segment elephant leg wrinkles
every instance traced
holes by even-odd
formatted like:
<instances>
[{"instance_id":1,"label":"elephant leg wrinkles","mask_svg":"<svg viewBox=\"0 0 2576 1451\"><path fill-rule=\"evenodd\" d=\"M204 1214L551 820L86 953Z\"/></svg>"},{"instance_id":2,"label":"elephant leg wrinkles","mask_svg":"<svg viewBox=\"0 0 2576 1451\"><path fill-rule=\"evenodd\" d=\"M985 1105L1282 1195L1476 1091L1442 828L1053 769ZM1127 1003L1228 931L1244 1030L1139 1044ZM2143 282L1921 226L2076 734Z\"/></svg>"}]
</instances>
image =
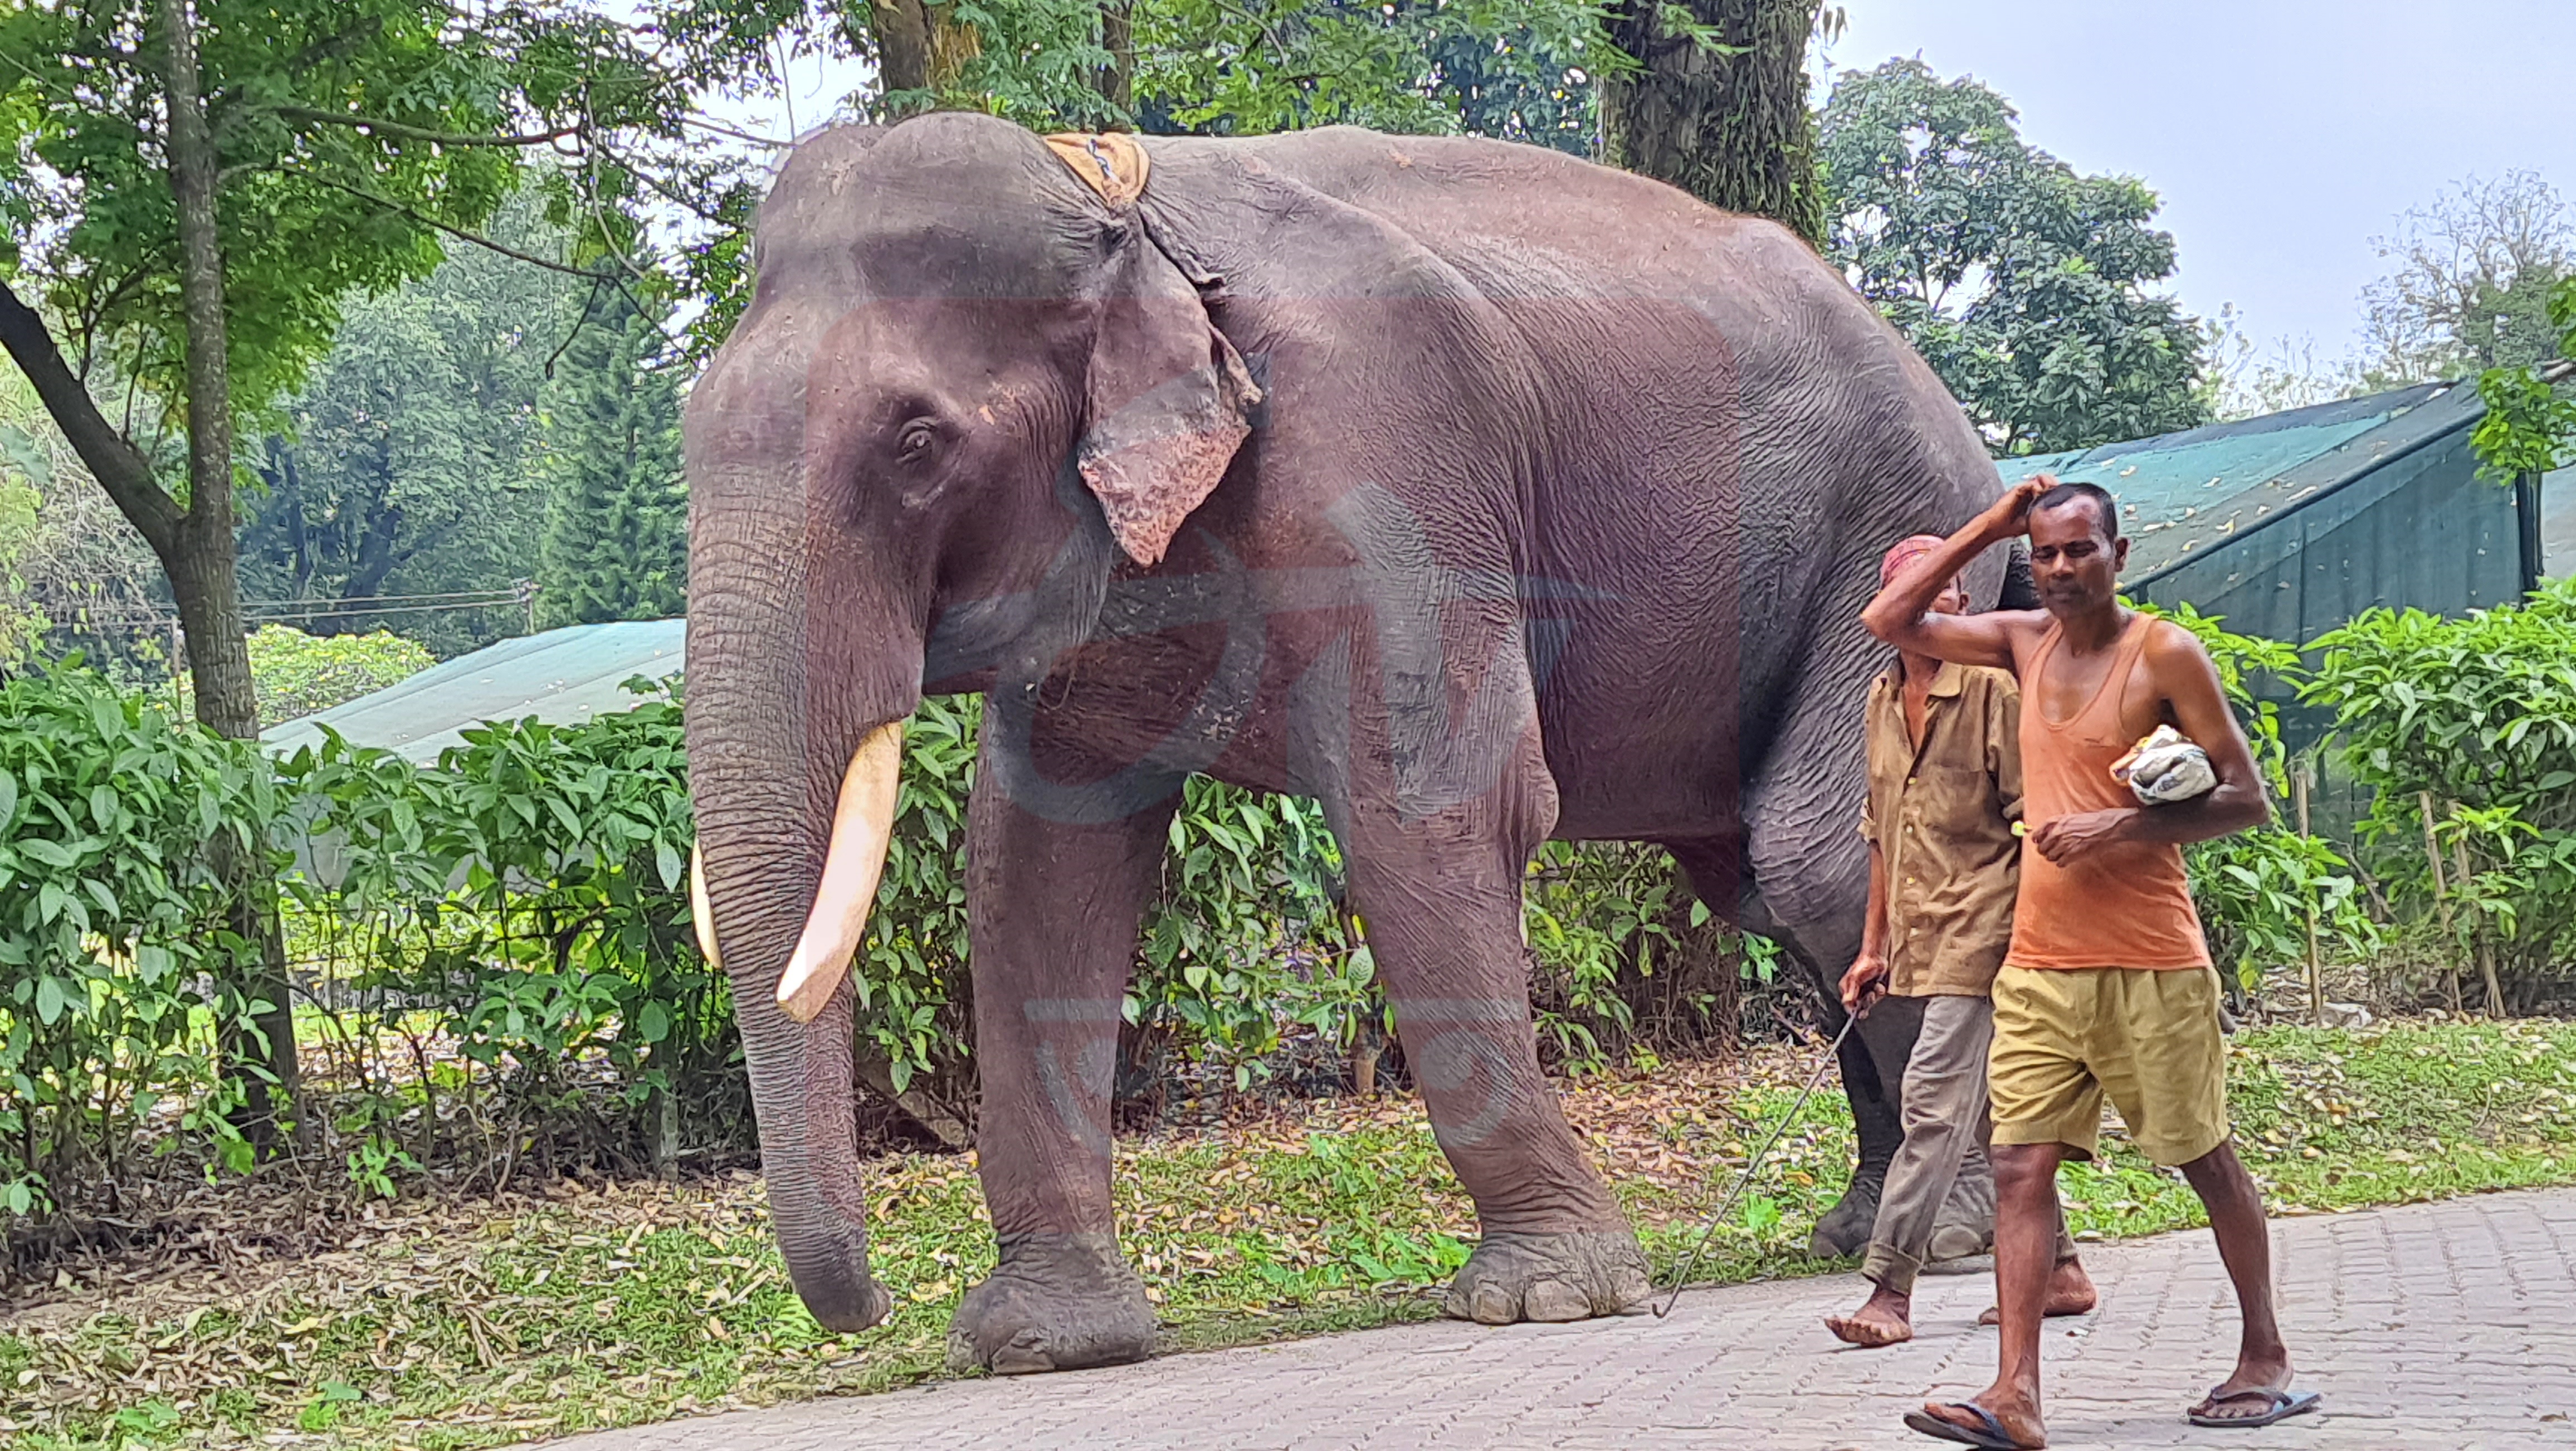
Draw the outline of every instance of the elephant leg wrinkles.
<instances>
[{"instance_id":1,"label":"elephant leg wrinkles","mask_svg":"<svg viewBox=\"0 0 2576 1451\"><path fill-rule=\"evenodd\" d=\"M1396 1031L1441 1148L1477 1207L1482 1239L1445 1298L1448 1315L1490 1324L1571 1320L1616 1313L1646 1298L1648 1268L1630 1227L1540 1071L1529 1004L1521 913L1524 868L1554 819L1554 792L1532 726L1513 747L1492 791L1427 815L1412 815L1373 795L1338 803L1335 813L1349 863L1350 890L1396 1015Z\"/></svg>"},{"instance_id":2,"label":"elephant leg wrinkles","mask_svg":"<svg viewBox=\"0 0 2576 1451\"><path fill-rule=\"evenodd\" d=\"M1019 1373L1128 1362L1150 1354L1158 1324L1139 1277L1118 1250L1111 1198L1111 1100L1121 1005L1142 912L1156 878L1176 796L1106 823L1074 824L1044 818L1011 795L1007 782L1025 763L997 764L993 720L989 712L969 812L970 948L981 1100L978 1134L979 1168L998 1242L997 1269L963 1298L952 1320L948 1352L952 1365Z\"/></svg>"}]
</instances>

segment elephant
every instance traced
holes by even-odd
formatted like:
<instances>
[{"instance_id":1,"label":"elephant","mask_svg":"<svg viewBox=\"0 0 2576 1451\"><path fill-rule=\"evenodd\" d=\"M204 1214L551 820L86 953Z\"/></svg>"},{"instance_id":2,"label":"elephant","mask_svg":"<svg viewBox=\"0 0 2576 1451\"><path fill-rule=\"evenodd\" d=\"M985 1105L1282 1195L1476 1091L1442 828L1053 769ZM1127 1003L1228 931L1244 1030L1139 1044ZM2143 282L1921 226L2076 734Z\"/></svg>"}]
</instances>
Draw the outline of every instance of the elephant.
<instances>
[{"instance_id":1,"label":"elephant","mask_svg":"<svg viewBox=\"0 0 2576 1451\"><path fill-rule=\"evenodd\" d=\"M703 944L733 982L777 1237L796 1292L821 1325L846 1332L880 1321L890 1300L867 1266L868 1201L854 1140L852 952L863 940L897 798L902 723L927 692L985 692L966 854L980 1166L999 1262L953 1312L952 1360L1013 1373L1116 1363L1150 1354L1157 1323L1112 1222L1109 1092L1122 993L1182 782L1193 772L1321 803L1437 1140L1479 1216L1479 1241L1447 1292L1448 1313L1486 1323L1569 1320L1631 1309L1650 1288L1635 1234L1541 1074L1526 990L1521 879L1546 839L1659 842L1714 913L1777 939L1822 988L1854 954L1866 897L1860 704L1885 655L1858 623L1889 542L1962 524L1998 487L1979 434L1931 370L1811 246L1775 223L1721 212L1663 184L1530 145L1338 127L1252 138L1051 137L978 113L817 131L784 159L756 213L750 301L684 405L690 519L687 743L699 841L691 888ZM1910 1037L1894 1012L1868 1018L1841 1057L1863 1163L1819 1235L1846 1250L1865 1236L1899 1127L1893 1089ZM2006 561L1991 552L1971 569L1971 594L1992 605Z\"/></svg>"}]
</instances>

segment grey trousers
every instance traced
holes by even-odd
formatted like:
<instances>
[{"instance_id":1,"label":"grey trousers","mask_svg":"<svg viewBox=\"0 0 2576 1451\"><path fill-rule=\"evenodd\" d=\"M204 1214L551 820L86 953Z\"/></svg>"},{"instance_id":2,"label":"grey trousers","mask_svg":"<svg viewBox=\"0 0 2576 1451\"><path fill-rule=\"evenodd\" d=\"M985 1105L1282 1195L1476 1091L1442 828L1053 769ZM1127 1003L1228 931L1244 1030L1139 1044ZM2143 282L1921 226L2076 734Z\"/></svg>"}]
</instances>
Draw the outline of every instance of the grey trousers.
<instances>
[{"instance_id":1,"label":"grey trousers","mask_svg":"<svg viewBox=\"0 0 2576 1451\"><path fill-rule=\"evenodd\" d=\"M1940 1212L1962 1176L1990 1180L1986 1159L1991 1127L1987 1086L1987 1058L1993 1032L1993 1007L1986 997L1943 995L1924 998L1921 1030L1904 1071L1901 1094L1904 1141L1890 1166L1862 1273L1880 1287L1909 1295L1926 1260ZM2059 1210L2057 1260L2062 1263L2077 1255Z\"/></svg>"}]
</instances>

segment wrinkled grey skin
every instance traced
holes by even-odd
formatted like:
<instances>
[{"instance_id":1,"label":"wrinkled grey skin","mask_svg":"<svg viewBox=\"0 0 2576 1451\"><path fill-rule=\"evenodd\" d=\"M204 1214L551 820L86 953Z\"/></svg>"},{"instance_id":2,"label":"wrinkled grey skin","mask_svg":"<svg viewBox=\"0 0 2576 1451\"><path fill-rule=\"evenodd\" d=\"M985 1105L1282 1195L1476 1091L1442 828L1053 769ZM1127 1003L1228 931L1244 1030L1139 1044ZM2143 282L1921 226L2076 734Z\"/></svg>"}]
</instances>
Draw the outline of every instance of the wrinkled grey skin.
<instances>
[{"instance_id":1,"label":"wrinkled grey skin","mask_svg":"<svg viewBox=\"0 0 2576 1451\"><path fill-rule=\"evenodd\" d=\"M1118 1362L1150 1351L1155 1323L1111 1218L1108 1096L1119 999L1181 781L1191 771L1322 801L1440 1143L1477 1207L1484 1240L1451 1289L1450 1313L1490 1323L1616 1313L1648 1288L1633 1235L1538 1070L1522 963L1520 877L1541 840L1623 838L1668 844L1715 911L1782 940L1821 984L1853 956L1865 894L1859 703L1885 656L1857 624L1887 543L1960 523L1995 489L1992 465L1941 383L1829 267L1777 226L1716 213L1663 186L1532 147L1337 129L1246 140L1156 138L1142 206L1117 212L1025 131L976 115L824 132L797 148L758 214L756 297L688 403L690 761L715 931L736 987L776 1225L797 1291L825 1326L868 1326L889 1307L865 1260L867 1202L854 1148L849 987L807 1028L776 1011L771 992L816 888L841 771L859 738L936 689L988 691L968 849L982 1173L1001 1262L956 1312L952 1354L1006 1372ZM1828 1228L1857 1244L1898 1131L1891 1091L1911 1035L1893 1012L1874 1015L1843 1063L1863 1128L1865 1169ZM1981 562L1971 593L1992 603L2001 559Z\"/></svg>"}]
</instances>

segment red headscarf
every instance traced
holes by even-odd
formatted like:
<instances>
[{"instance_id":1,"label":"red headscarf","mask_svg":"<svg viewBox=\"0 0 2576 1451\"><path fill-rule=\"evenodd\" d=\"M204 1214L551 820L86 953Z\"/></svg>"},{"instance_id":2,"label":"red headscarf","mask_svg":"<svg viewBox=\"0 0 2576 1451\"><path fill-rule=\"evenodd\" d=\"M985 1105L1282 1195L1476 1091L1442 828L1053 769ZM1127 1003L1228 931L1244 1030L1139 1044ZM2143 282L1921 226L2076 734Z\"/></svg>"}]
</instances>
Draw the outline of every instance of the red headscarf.
<instances>
[{"instance_id":1,"label":"red headscarf","mask_svg":"<svg viewBox=\"0 0 2576 1451\"><path fill-rule=\"evenodd\" d=\"M1900 541L1889 549L1883 557L1881 568L1881 587L1885 588L1912 560L1946 542L1943 536L1919 534Z\"/></svg>"}]
</instances>

